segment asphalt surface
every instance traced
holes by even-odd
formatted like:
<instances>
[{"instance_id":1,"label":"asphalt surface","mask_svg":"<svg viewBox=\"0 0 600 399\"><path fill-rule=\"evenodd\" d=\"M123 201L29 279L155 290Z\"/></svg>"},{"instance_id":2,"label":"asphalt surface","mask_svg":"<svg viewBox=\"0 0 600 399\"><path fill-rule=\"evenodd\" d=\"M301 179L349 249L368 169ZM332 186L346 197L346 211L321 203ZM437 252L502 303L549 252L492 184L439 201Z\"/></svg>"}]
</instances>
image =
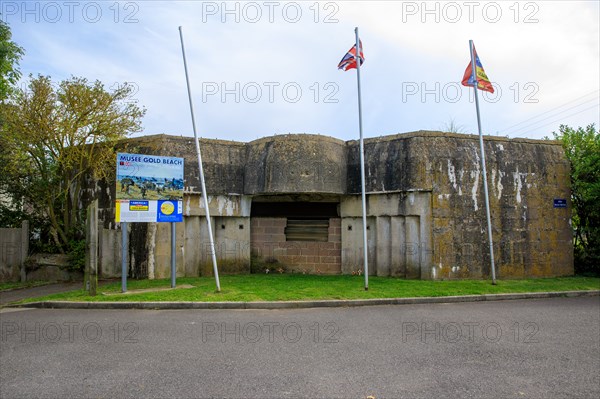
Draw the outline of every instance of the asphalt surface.
<instances>
[{"instance_id":1,"label":"asphalt surface","mask_svg":"<svg viewBox=\"0 0 600 399\"><path fill-rule=\"evenodd\" d=\"M0 306L13 302L19 301L24 299L44 296L52 294L72 291L82 289L84 284L81 280L77 282L69 282L49 284L35 287L15 289L4 291L0 291ZM102 280L97 283L100 286L116 281L114 280Z\"/></svg>"},{"instance_id":2,"label":"asphalt surface","mask_svg":"<svg viewBox=\"0 0 600 399\"><path fill-rule=\"evenodd\" d=\"M600 297L580 297L487 302L338 308L264 310L110 310L0 309L0 398L34 397L57 398L107 397L148 398L158 397L297 398L431 398L435 397L486 398L597 398L600 394Z\"/></svg>"},{"instance_id":3,"label":"asphalt surface","mask_svg":"<svg viewBox=\"0 0 600 399\"><path fill-rule=\"evenodd\" d=\"M4 291L0 291L0 305L4 305L11 302L14 302L29 298L38 297L52 294L66 292L76 290L83 288L83 282L67 282L63 283L51 284L35 287Z\"/></svg>"}]
</instances>

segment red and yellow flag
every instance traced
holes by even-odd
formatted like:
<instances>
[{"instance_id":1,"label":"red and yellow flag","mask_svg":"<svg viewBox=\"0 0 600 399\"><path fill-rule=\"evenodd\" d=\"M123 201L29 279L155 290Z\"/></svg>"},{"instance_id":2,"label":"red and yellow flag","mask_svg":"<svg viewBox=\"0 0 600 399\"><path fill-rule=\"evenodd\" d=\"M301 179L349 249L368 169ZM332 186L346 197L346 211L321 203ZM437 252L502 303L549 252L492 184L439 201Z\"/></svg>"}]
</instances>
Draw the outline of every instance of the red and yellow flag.
<instances>
[{"instance_id":1,"label":"red and yellow flag","mask_svg":"<svg viewBox=\"0 0 600 399\"><path fill-rule=\"evenodd\" d=\"M477 77L477 86L480 90L487 91L494 94L494 89L489 79L484 70L480 60L473 44L473 50L475 58L476 69ZM470 61L464 73L462 84L465 86L469 86L473 87L475 84L475 79L473 75L472 67L472 63Z\"/></svg>"}]
</instances>

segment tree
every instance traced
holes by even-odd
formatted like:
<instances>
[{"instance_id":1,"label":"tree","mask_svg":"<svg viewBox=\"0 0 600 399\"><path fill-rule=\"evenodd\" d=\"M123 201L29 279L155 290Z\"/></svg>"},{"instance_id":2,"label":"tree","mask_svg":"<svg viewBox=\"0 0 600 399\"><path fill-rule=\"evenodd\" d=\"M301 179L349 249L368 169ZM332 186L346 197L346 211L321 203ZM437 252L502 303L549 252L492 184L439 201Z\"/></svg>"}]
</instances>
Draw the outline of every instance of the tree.
<instances>
[{"instance_id":1,"label":"tree","mask_svg":"<svg viewBox=\"0 0 600 399\"><path fill-rule=\"evenodd\" d=\"M28 89L16 90L2 112L5 123L0 128L0 156L1 168L0 187L13 197L24 198L24 202L31 212L49 221L52 240L60 252L67 252L73 240L80 239L84 216L80 203L88 178L99 179L108 177L113 170L115 156L114 143L130 134L141 130L141 119L146 111L129 100L133 88L126 84L108 92L99 80L92 83L83 78L72 77L53 87L51 79L43 75L36 78L30 77Z\"/></svg>"},{"instance_id":2,"label":"tree","mask_svg":"<svg viewBox=\"0 0 600 399\"><path fill-rule=\"evenodd\" d=\"M577 273L591 273L600 274L600 137L593 123L585 128L574 129L564 124L559 127L559 133L553 132L554 138L562 142L567 157L571 165L571 182L573 213L572 219L575 232L575 267Z\"/></svg>"},{"instance_id":3,"label":"tree","mask_svg":"<svg viewBox=\"0 0 600 399\"><path fill-rule=\"evenodd\" d=\"M13 86L17 83L21 76L20 72L18 69L19 61L24 53L23 49L11 40L11 32L7 24L0 20L0 101L6 100L13 89Z\"/></svg>"}]
</instances>

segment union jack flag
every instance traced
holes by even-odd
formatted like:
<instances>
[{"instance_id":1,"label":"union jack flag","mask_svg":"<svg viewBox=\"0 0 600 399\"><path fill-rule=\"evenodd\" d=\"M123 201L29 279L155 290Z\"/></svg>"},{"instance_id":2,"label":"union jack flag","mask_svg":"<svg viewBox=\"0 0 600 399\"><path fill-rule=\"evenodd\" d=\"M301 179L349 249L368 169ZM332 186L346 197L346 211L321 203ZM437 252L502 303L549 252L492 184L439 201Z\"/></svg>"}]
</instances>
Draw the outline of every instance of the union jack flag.
<instances>
[{"instance_id":1,"label":"union jack flag","mask_svg":"<svg viewBox=\"0 0 600 399\"><path fill-rule=\"evenodd\" d=\"M356 61L356 45L354 45L344 56L338 65L338 69L342 69L342 70L346 71L350 69L356 69L357 66ZM363 50L362 41L359 41L360 53L359 51L360 65L364 64L364 55Z\"/></svg>"}]
</instances>

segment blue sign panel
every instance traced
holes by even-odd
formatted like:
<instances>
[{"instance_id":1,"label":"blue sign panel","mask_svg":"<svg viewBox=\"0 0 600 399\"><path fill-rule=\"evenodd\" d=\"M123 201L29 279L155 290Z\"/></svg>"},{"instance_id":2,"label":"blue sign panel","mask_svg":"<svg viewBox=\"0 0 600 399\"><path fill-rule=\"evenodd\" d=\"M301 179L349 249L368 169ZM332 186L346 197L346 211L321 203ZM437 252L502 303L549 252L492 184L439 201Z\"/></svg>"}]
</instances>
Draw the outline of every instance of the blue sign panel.
<instances>
[{"instance_id":1,"label":"blue sign panel","mask_svg":"<svg viewBox=\"0 0 600 399\"><path fill-rule=\"evenodd\" d=\"M157 222L182 222L182 201L174 200L158 200L157 215Z\"/></svg>"},{"instance_id":2,"label":"blue sign panel","mask_svg":"<svg viewBox=\"0 0 600 399\"><path fill-rule=\"evenodd\" d=\"M567 200L565 199L554 199L554 208L567 208Z\"/></svg>"}]
</instances>

